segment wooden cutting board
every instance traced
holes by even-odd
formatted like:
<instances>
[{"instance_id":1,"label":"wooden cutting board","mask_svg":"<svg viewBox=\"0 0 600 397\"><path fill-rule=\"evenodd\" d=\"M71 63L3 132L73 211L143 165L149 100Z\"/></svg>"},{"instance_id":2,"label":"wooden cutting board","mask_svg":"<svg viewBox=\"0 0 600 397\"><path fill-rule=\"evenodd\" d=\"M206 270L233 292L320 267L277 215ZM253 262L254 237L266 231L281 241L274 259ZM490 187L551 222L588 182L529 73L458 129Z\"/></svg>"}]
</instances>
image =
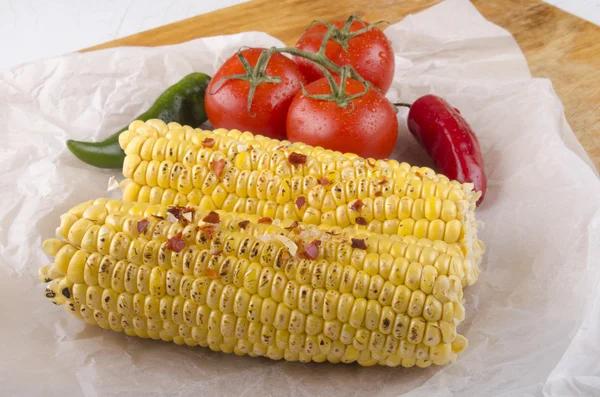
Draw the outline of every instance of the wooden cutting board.
<instances>
[{"instance_id":1,"label":"wooden cutting board","mask_svg":"<svg viewBox=\"0 0 600 397\"><path fill-rule=\"evenodd\" d=\"M566 116L575 133L596 166L600 170L600 27L576 17L539 0L473 0L472 2L487 19L511 32L521 47L528 61L532 74L536 77L546 77L551 79L558 94L564 103ZM441 0L350 0L342 1L320 0L255 0L215 11L89 48L85 51L118 46L156 46L179 43L201 37L235 33L254 30L264 31L288 44L293 44L313 19L318 18L327 20L344 19L351 14L356 14L366 20L385 20L391 23L397 22L408 14L418 12L439 2Z\"/></svg>"}]
</instances>

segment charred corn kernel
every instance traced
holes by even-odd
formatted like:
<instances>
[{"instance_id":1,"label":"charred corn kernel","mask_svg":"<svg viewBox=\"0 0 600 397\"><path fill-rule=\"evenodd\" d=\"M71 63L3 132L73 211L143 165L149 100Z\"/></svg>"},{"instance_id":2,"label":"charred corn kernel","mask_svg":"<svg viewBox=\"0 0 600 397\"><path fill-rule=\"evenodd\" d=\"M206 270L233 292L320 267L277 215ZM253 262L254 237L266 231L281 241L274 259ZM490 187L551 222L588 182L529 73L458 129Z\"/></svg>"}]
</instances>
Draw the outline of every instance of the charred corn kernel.
<instances>
[{"instance_id":1,"label":"charred corn kernel","mask_svg":"<svg viewBox=\"0 0 600 397\"><path fill-rule=\"evenodd\" d=\"M441 234L446 242L460 241L475 257L475 266L479 264L482 248L476 238L476 228L470 227L476 194L469 186L460 184L432 171L426 167L411 167L407 164L394 161L373 161L316 148L300 143L281 142L250 134L224 130L206 131L171 124L159 130L145 123L141 127L121 135L121 144L126 152L124 175L134 183L124 183L125 197L131 200L144 199L165 204L177 203L202 203L203 208L236 208L238 212L243 207L225 199L222 192L236 193L237 202L247 197L283 206L302 196L306 201L298 210L298 217L308 224L324 222L344 226L347 222L354 223L359 216L369 222L368 230L438 238ZM263 216L283 216L284 211L263 204L253 208ZM288 158L291 153L302 153L307 156L305 165L289 165ZM221 175L217 176L210 166L211 162L225 160L226 166ZM141 189L144 184L164 189L153 195ZM349 209L356 199L363 200L363 208ZM209 148L202 144L207 138L216 143ZM458 219L458 235L455 226L448 224ZM408 218L415 222L398 222ZM159 132L149 134L146 130Z\"/></svg>"},{"instance_id":2,"label":"charred corn kernel","mask_svg":"<svg viewBox=\"0 0 600 397\"><path fill-rule=\"evenodd\" d=\"M381 313L382 308L378 301L370 300L367 304L367 308L365 318L365 327L370 330L375 330L378 326L380 321Z\"/></svg>"},{"instance_id":3,"label":"charred corn kernel","mask_svg":"<svg viewBox=\"0 0 600 397\"><path fill-rule=\"evenodd\" d=\"M356 277L354 280L354 284L352 288L352 293L355 297L359 298L363 298L367 296L370 292L370 288L369 284L370 278L368 274L362 270L356 273Z\"/></svg>"},{"instance_id":4,"label":"charred corn kernel","mask_svg":"<svg viewBox=\"0 0 600 397\"><path fill-rule=\"evenodd\" d=\"M423 343L428 346L438 346L442 341L442 335L439 324L430 322L426 326Z\"/></svg>"},{"instance_id":5,"label":"charred corn kernel","mask_svg":"<svg viewBox=\"0 0 600 397\"><path fill-rule=\"evenodd\" d=\"M44 251L55 256L54 262L40 269L40 278L50 283L45 293L48 298L89 323L129 334L193 346L200 345L218 351L303 361L358 362L362 365L425 366L450 362L466 347L466 340L456 333L456 325L465 318L462 289L471 266L460 245L410 236L384 236L351 228L305 225L292 220L264 222L258 214L249 215L218 212L218 223L211 223L208 211L193 207L185 220L166 218L168 207L141 203L133 205L113 200L96 200L81 205L70 211L59 229L63 240L52 239L44 244ZM336 204L348 194L328 191L329 197ZM166 146L165 157L176 158L179 148ZM305 251L308 243L319 240L314 251ZM378 216L377 201L372 199L373 217ZM429 192L426 201L436 196Z\"/></svg>"},{"instance_id":6,"label":"charred corn kernel","mask_svg":"<svg viewBox=\"0 0 600 397\"><path fill-rule=\"evenodd\" d=\"M409 316L414 317L421 316L425 302L426 296L424 292L420 290L416 291L412 292L411 297L409 301L407 313Z\"/></svg>"},{"instance_id":7,"label":"charred corn kernel","mask_svg":"<svg viewBox=\"0 0 600 397\"><path fill-rule=\"evenodd\" d=\"M422 265L418 262L412 262L408 267L405 280L405 285L410 289L414 291L420 288L420 284L422 272Z\"/></svg>"},{"instance_id":8,"label":"charred corn kernel","mask_svg":"<svg viewBox=\"0 0 600 397\"><path fill-rule=\"evenodd\" d=\"M426 326L426 321L421 318L412 318L409 325L407 338L410 343L417 344L421 343L423 339Z\"/></svg>"}]
</instances>

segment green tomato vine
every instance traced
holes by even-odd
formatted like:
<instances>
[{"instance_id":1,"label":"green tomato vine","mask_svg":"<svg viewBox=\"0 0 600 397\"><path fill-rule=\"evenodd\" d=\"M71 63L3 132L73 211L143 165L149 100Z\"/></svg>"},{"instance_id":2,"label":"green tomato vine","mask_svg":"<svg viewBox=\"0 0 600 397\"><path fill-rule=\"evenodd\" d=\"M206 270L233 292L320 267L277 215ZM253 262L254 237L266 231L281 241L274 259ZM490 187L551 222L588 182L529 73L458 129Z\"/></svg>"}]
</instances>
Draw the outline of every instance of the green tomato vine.
<instances>
[{"instance_id":1,"label":"green tomato vine","mask_svg":"<svg viewBox=\"0 0 600 397\"><path fill-rule=\"evenodd\" d=\"M246 73L226 76L219 80L210 94L219 90L226 81L233 79L248 81L250 88L248 95L247 111L252 117L251 107L256 88L261 84L269 83L274 84L281 82L281 78L277 76L270 76L265 73L268 63L273 54L283 53L300 57L307 59L317 65L329 82L332 94L316 95L309 95L302 85L303 94L308 97L319 100L335 102L338 106L345 108L352 104L352 100L363 96L371 89L379 89L360 76L352 66L348 65L341 67L329 59L325 54L327 43L331 40L337 41L346 52L347 52L349 40L374 28L385 21L379 21L370 24L361 29L354 32L349 31L354 21L364 22L356 15L351 15L341 28L324 20L316 20L312 22L325 25L327 29L323 36L322 42L319 50L315 53L306 52L294 47L271 47L261 53L254 68L242 54L243 48L238 49L237 55ZM352 95L347 94L345 90L346 82L348 78L361 82L365 88L363 92ZM340 75L340 84L336 82L332 74Z\"/></svg>"}]
</instances>

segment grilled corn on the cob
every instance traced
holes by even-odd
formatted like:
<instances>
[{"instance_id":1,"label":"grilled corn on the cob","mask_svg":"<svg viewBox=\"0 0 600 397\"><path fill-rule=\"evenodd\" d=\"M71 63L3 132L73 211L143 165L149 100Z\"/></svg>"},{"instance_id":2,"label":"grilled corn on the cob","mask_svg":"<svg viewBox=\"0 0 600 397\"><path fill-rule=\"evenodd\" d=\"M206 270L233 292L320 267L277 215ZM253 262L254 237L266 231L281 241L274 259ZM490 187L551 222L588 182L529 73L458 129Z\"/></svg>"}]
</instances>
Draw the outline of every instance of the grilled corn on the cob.
<instances>
[{"instance_id":1,"label":"grilled corn on the cob","mask_svg":"<svg viewBox=\"0 0 600 397\"><path fill-rule=\"evenodd\" d=\"M322 224L352 228L362 228L379 233L442 240L448 243L460 242L472 266L462 282L469 285L476 281L484 245L478 240L474 211L479 194L473 191L471 186L452 181L426 167L414 167L393 160L381 161L363 159L355 155L336 152L240 132L223 130L205 131L173 123L166 124L158 119L146 122L136 121L120 137L120 144L127 154L122 172L127 179L122 184L125 200L171 205L193 204L208 210L221 209L234 212L256 214L266 217L297 220L309 224Z\"/></svg>"},{"instance_id":2,"label":"grilled corn on the cob","mask_svg":"<svg viewBox=\"0 0 600 397\"><path fill-rule=\"evenodd\" d=\"M271 222L256 215L232 214L204 210L99 199L81 204L62 216L56 238L44 241L44 251L55 260L40 270L40 278L49 284L45 295L89 323L128 334L191 345L207 346L213 350L296 361L357 362L362 365L417 366L443 365L453 360L466 346L466 339L456 333L456 325L464 319L461 280L464 276L465 255L457 245L410 236L385 236L363 230L344 230L326 225L303 225L291 219Z\"/></svg>"}]
</instances>

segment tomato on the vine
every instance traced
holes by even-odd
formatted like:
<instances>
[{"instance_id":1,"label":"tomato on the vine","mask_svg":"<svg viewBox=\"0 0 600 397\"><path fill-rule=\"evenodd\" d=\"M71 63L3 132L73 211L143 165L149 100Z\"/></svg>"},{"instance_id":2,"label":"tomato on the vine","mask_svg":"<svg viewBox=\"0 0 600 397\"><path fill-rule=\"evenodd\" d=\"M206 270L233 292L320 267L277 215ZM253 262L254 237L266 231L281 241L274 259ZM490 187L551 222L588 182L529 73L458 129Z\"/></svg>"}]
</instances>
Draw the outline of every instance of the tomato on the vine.
<instances>
[{"instance_id":1,"label":"tomato on the vine","mask_svg":"<svg viewBox=\"0 0 600 397\"><path fill-rule=\"evenodd\" d=\"M393 51L390 42L382 31L376 27L372 27L371 29L347 40L347 49L345 50L339 42L333 39L329 39L326 45L325 54L331 61L340 66L350 65L365 79L369 81L385 93L390 87L394 76L395 60ZM327 30L327 26L322 23L313 23L304 33L297 42L296 48L311 53L317 53L323 41L323 36ZM324 76L322 71L310 60L295 56L294 59L309 82L314 81ZM350 26L349 34L370 26L367 21L354 20ZM331 23L341 30L347 21L336 21Z\"/></svg>"},{"instance_id":2,"label":"tomato on the vine","mask_svg":"<svg viewBox=\"0 0 600 397\"><path fill-rule=\"evenodd\" d=\"M262 83L257 86L251 104L250 112L248 112L248 97L250 90L250 83L245 80L233 78L222 81L224 77L234 75L244 75L246 71L237 53L225 61L214 76L207 88L207 93L205 97L205 106L209 121L216 128L236 129L285 140L286 115L289 107L295 95L306 81L295 63L290 59L280 54L273 54L269 60L265 72L266 76L281 77L280 83ZM242 50L241 53L252 67L256 66L259 56L266 49L256 48Z\"/></svg>"},{"instance_id":3,"label":"tomato on the vine","mask_svg":"<svg viewBox=\"0 0 600 397\"><path fill-rule=\"evenodd\" d=\"M389 156L394 148L398 133L398 123L394 107L381 92L371 88L363 95L349 100L347 106L343 107L334 101L311 98L310 96L332 94L332 89L326 77L312 83L305 87L308 96L301 92L296 95L289 109L287 120L287 134L289 140L293 142L299 141L314 146L321 146L328 149L358 154L362 157L385 158ZM349 78L346 82L344 90L347 95L353 95L365 92L366 88L361 82ZM335 82L340 85L340 77L334 77Z\"/></svg>"}]
</instances>

